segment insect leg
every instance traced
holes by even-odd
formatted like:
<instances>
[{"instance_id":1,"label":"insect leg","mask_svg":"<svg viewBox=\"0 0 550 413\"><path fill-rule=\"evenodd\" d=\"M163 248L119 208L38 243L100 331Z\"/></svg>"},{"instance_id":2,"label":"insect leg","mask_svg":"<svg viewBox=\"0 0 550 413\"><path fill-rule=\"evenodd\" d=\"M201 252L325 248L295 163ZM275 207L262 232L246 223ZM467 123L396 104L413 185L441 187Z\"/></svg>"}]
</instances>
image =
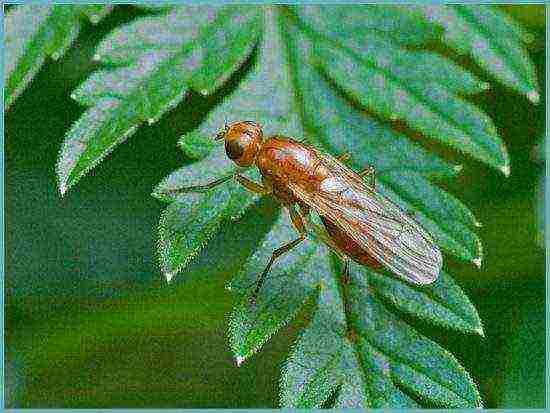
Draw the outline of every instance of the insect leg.
<instances>
[{"instance_id":1,"label":"insect leg","mask_svg":"<svg viewBox=\"0 0 550 413\"><path fill-rule=\"evenodd\" d=\"M348 260L347 258L343 260L344 266L342 274L342 281L344 285L349 285L351 281L349 271L349 258Z\"/></svg>"},{"instance_id":2,"label":"insect leg","mask_svg":"<svg viewBox=\"0 0 550 413\"><path fill-rule=\"evenodd\" d=\"M328 247L343 260L347 259L347 257L340 249L331 238L324 228L308 220L307 222L309 227L314 231L316 237Z\"/></svg>"},{"instance_id":3,"label":"insect leg","mask_svg":"<svg viewBox=\"0 0 550 413\"><path fill-rule=\"evenodd\" d=\"M271 193L270 189L255 182L237 173L236 176L236 180L246 188L252 192L254 192L259 194L266 195Z\"/></svg>"},{"instance_id":4,"label":"insect leg","mask_svg":"<svg viewBox=\"0 0 550 413\"><path fill-rule=\"evenodd\" d=\"M359 176L370 179L369 180L368 185L373 189L375 189L376 183L376 177L375 168L371 165L370 165L358 174L361 175Z\"/></svg>"},{"instance_id":5,"label":"insect leg","mask_svg":"<svg viewBox=\"0 0 550 413\"><path fill-rule=\"evenodd\" d=\"M272 265L276 259L294 248L306 239L306 234L305 227L299 213L291 206L289 209L289 213L292 221L300 236L296 239L274 250L270 259L267 265L258 279L255 289L251 297L251 302L255 303L258 294Z\"/></svg>"},{"instance_id":6,"label":"insect leg","mask_svg":"<svg viewBox=\"0 0 550 413\"><path fill-rule=\"evenodd\" d=\"M347 152L345 152L336 157L336 159L342 162L344 162L350 159L350 154Z\"/></svg>"},{"instance_id":7,"label":"insect leg","mask_svg":"<svg viewBox=\"0 0 550 413\"><path fill-rule=\"evenodd\" d=\"M355 342L356 340L355 334L351 324L350 316L352 312L351 304L349 294L349 286L351 283L351 279L349 271L350 262L349 258L346 257L343 261L344 266L341 279L342 281L341 292L342 290L342 298L345 312L346 316L346 330L347 328L346 336L350 341Z\"/></svg>"},{"instance_id":8,"label":"insect leg","mask_svg":"<svg viewBox=\"0 0 550 413\"><path fill-rule=\"evenodd\" d=\"M213 181L204 185L199 185L179 188L171 190L167 190L164 194L173 194L193 192L205 192L233 178L235 174L231 174Z\"/></svg>"}]
</instances>

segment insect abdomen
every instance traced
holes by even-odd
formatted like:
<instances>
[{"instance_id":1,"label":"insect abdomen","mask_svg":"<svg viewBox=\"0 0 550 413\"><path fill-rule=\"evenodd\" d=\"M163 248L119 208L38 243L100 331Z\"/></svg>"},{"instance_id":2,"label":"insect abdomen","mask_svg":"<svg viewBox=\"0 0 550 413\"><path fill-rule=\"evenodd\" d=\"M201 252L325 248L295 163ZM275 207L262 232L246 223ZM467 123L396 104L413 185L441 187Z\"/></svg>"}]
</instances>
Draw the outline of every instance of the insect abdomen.
<instances>
[{"instance_id":1,"label":"insect abdomen","mask_svg":"<svg viewBox=\"0 0 550 413\"><path fill-rule=\"evenodd\" d=\"M324 217L320 216L323 222L327 231L331 238L340 250L359 264L368 266L372 268L380 268L382 265L365 250L360 247L357 243L330 221Z\"/></svg>"}]
</instances>

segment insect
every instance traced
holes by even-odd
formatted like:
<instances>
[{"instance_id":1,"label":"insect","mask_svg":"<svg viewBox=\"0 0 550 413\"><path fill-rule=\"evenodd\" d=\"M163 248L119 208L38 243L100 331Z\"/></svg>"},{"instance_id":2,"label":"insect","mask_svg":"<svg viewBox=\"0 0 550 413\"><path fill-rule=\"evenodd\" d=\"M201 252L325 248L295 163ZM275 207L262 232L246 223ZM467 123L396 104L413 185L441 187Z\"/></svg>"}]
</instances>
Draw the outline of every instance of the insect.
<instances>
[{"instance_id":1,"label":"insect","mask_svg":"<svg viewBox=\"0 0 550 413\"><path fill-rule=\"evenodd\" d=\"M427 284L436 280L442 267L442 255L429 233L420 226L412 217L391 201L376 191L375 173L372 167L358 174L343 163L344 157L335 158L311 146L286 137L276 135L265 139L261 125L252 121L240 121L227 126L215 136L217 140L224 139L226 155L237 165L244 168L256 166L262 175L262 183L255 182L237 172L204 185L181 188L177 192L203 192L234 178L250 191L264 195L270 194L280 201L287 209L299 237L274 250L269 261L257 280L251 301L255 301L266 276L277 258L296 247L306 239L306 222L317 228L317 234L344 262L344 280L349 280L349 260L374 268L384 267L413 284ZM324 228L308 221L312 210L320 216Z\"/></svg>"}]
</instances>

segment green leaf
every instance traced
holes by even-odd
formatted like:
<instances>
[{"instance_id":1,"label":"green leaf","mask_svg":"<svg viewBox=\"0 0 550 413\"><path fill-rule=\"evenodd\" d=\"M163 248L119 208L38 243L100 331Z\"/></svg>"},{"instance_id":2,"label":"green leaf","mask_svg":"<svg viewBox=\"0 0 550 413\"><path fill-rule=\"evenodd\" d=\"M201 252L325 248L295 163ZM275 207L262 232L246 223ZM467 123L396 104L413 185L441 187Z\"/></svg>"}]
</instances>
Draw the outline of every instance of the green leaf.
<instances>
[{"instance_id":1,"label":"green leaf","mask_svg":"<svg viewBox=\"0 0 550 413\"><path fill-rule=\"evenodd\" d=\"M447 273L443 272L435 283L422 287L414 286L396 278L369 271L368 278L374 295L382 298L404 312L428 321L434 324L464 332L474 332L483 336L484 334L480 318L475 308L461 289Z\"/></svg>"},{"instance_id":2,"label":"green leaf","mask_svg":"<svg viewBox=\"0 0 550 413\"><path fill-rule=\"evenodd\" d=\"M443 40L458 52L470 54L478 64L504 84L524 94L534 103L538 103L540 96L538 91L537 80L534 67L524 46L525 42L529 41L530 36L515 22L511 18L494 6L468 5L434 6L417 6L425 15L428 20L439 25L445 30Z\"/></svg>"},{"instance_id":3,"label":"green leaf","mask_svg":"<svg viewBox=\"0 0 550 413\"><path fill-rule=\"evenodd\" d=\"M84 15L94 24L98 23L106 16L112 11L113 6L109 5L105 6L97 4L89 4L91 5L80 6Z\"/></svg>"},{"instance_id":4,"label":"green leaf","mask_svg":"<svg viewBox=\"0 0 550 413\"><path fill-rule=\"evenodd\" d=\"M322 276L322 281L319 288L318 307L309 324L301 333L299 338L284 366L280 384L281 406L296 408L312 408L321 406L340 385L341 389L338 405L350 407L370 407L371 405L365 392L365 375L358 363L351 345L345 338L345 319L342 301L338 292L338 285L335 279L330 276L332 272L329 268Z\"/></svg>"},{"instance_id":5,"label":"green leaf","mask_svg":"<svg viewBox=\"0 0 550 413\"><path fill-rule=\"evenodd\" d=\"M432 184L419 174L403 172L392 172L381 176L378 190L400 205L407 211L414 211L414 216L434 237L439 245L445 250L465 260L473 262L479 267L482 261L483 254L481 241L468 225L480 226L471 213L460 201Z\"/></svg>"},{"instance_id":6,"label":"green leaf","mask_svg":"<svg viewBox=\"0 0 550 413\"><path fill-rule=\"evenodd\" d=\"M159 252L161 268L168 281L185 267L200 251L208 241L219 229L225 220L234 220L240 217L244 212L258 197L251 194L235 182L231 181L224 183L205 194L188 194L184 196L171 193L179 188L194 185L202 185L217 178L233 174L235 169L225 157L220 146L207 158L194 164L184 167L173 173L157 186L154 193L157 197L167 200L175 200L163 213L159 227ZM209 171L210 176L205 176L204 171Z\"/></svg>"},{"instance_id":7,"label":"green leaf","mask_svg":"<svg viewBox=\"0 0 550 413\"><path fill-rule=\"evenodd\" d=\"M384 124L354 107L344 97L331 87L327 81L316 71L310 66L310 62L304 57L307 51L303 46L300 57L296 52L296 66L301 68L296 74L301 88L305 119L314 132L311 140L326 147L333 153L351 153L353 162L359 169L372 164L380 175L388 171L405 169L436 177L452 177L462 168L458 165L452 166L438 156L427 151L404 136L397 133L389 126ZM305 45L306 39L300 39L300 44Z\"/></svg>"},{"instance_id":8,"label":"green leaf","mask_svg":"<svg viewBox=\"0 0 550 413\"><path fill-rule=\"evenodd\" d=\"M237 300L229 325L230 344L238 365L259 351L265 342L315 300L311 321L302 332L283 370L281 381L281 405L289 407L320 407L335 395L335 407L419 407L409 394L429 405L460 407L478 407L481 403L476 387L464 369L450 354L400 320L396 309L432 323L460 331L484 334L479 316L464 293L445 272L436 283L425 287L412 286L387 274L354 270L354 284L342 287L338 269L329 264L327 249L314 238L307 240L275 261L254 305L250 301L252 292L274 249L296 238L297 234L284 210L229 285ZM305 134L319 149L336 154L350 152L354 169L373 164L378 172L378 189L411 213L429 230L444 249L457 256L476 262L480 257L480 242L473 230L479 224L471 212L457 199L427 180L454 177L461 169L398 133L380 117L361 110L328 79L326 70L318 70L311 52L318 53L320 36L296 23L291 14L266 7L264 32L255 64L234 91L209 113L200 127L183 137L180 143L186 153L197 159L212 150L210 140L225 124L240 120L255 120L263 124L267 135L274 133L301 138ZM187 264L219 227L220 222L236 211L227 209L239 189L228 183L201 195L165 195L182 186L203 184L210 179L205 176L220 177L234 171L218 146L209 156L174 173L157 188L171 204L163 215L160 238L163 271L169 276ZM401 55L400 63L412 69L408 72L395 63L395 75L411 88L444 87L449 96L481 92L485 86L472 75L444 58L423 51ZM378 40L395 48L397 43L407 45L401 24L376 33ZM433 36L425 22L419 24L427 31L409 44L421 45ZM347 79L362 73L360 68L346 72ZM398 8L389 8L387 17L403 11ZM250 203L238 201L240 214ZM330 60L332 67L339 65L338 54ZM383 10L375 10L372 16L384 16ZM411 14L410 19L423 22L420 16ZM377 327L366 325L369 317ZM486 136L475 143L482 146Z\"/></svg>"},{"instance_id":9,"label":"green leaf","mask_svg":"<svg viewBox=\"0 0 550 413\"><path fill-rule=\"evenodd\" d=\"M259 19L258 9L242 7L175 7L164 14L141 18L111 33L100 45L95 58L112 67L96 71L73 94L73 98L82 104L90 107L67 134L58 165L59 190L63 194L112 150L129 136L144 122L153 123L182 100L189 87L198 87L202 93L210 93L220 86L248 55L256 41ZM212 55L226 49L222 60L214 60ZM234 25L239 20L239 26Z\"/></svg>"},{"instance_id":10,"label":"green leaf","mask_svg":"<svg viewBox=\"0 0 550 413\"><path fill-rule=\"evenodd\" d=\"M315 132L310 141L332 153L353 153L351 162L355 169L360 170L369 165L373 165L377 172L377 190L388 196L408 211L414 211L415 217L433 234L440 246L463 259L475 262L479 267L482 258L481 243L479 239L470 227L480 225L469 210L457 199L432 184L422 176L443 177L455 175L460 168L451 166L439 157L426 151L403 136L399 135L375 119L360 112L335 91L319 73L308 67L308 52L305 39L300 39L301 53L295 53L296 65L302 69L296 74L301 86L305 120Z\"/></svg>"},{"instance_id":11,"label":"green leaf","mask_svg":"<svg viewBox=\"0 0 550 413\"><path fill-rule=\"evenodd\" d=\"M62 193L144 121L153 122L181 100L190 88L207 95L218 89L247 58L250 65L232 90L205 117L199 126L181 138L179 144L188 157L196 161L172 173L155 189L154 196L169 203L161 218L159 248L162 270L169 280L185 267L220 229L224 221L241 217L258 198L231 180L200 194L178 191L189 186L203 185L239 171L212 139L227 123L249 119L261 123L266 138L274 133L306 140L322 151L337 155L347 152L351 155L350 166L359 171L368 165L375 166L378 190L417 218L447 254L480 264L482 252L475 230L480 224L470 210L455 196L438 187L436 179L451 179L462 169L455 160L435 154L429 144L398 131L396 120L402 120L418 135L441 141L507 173L509 168L507 154L490 118L468 100L468 95L484 93L488 86L452 60L426 49L445 33L448 41L449 29L425 15L427 8L365 5L320 7L178 7L157 10L157 14L139 19L109 34L96 53L105 66L94 74L73 94L77 100L90 107L69 133L59 165L60 186ZM451 354L419 333L400 318L403 313L441 327L483 335L482 323L470 300L445 271L432 286L413 286L383 270L376 271L351 265L351 283L344 283L340 266L329 259L329 251L314 234L291 251L276 260L253 306L250 299L257 281L275 249L298 236L284 210L275 217L274 224L249 255L229 286L236 300L229 327L230 344L238 365L257 353L268 340L301 312L308 319L283 369L280 385L282 407L320 407L333 402L335 407L481 407L481 401L474 381ZM505 19L502 28L487 27L485 23L504 16L492 8L441 6L442 13L473 12L478 25L467 24L475 32L455 41L467 52L475 45L478 34L486 44L520 44L525 38L523 31ZM523 69L517 63L510 69L519 80ZM261 182L258 170L246 172L255 182ZM475 59L490 59L492 55L481 53Z\"/></svg>"},{"instance_id":12,"label":"green leaf","mask_svg":"<svg viewBox=\"0 0 550 413\"><path fill-rule=\"evenodd\" d=\"M4 97L5 111L9 107L32 79L49 56L55 60L60 58L78 35L83 17L87 17L94 25L111 10L111 6L41 5L26 4L17 6L8 13L5 18L5 66L4 77L6 87Z\"/></svg>"},{"instance_id":13,"label":"green leaf","mask_svg":"<svg viewBox=\"0 0 550 413\"><path fill-rule=\"evenodd\" d=\"M198 129L182 137L180 145L187 145L188 141L203 140L213 136L222 129L225 123L230 123L242 120L253 120L259 122L263 127L265 135L280 133L289 136L302 136L302 131L299 116L299 110L292 100L292 88L289 70L284 54L284 46L274 23L274 15L266 9L264 30L258 60L253 70L245 78L234 92L218 106L208 114L205 120Z\"/></svg>"},{"instance_id":14,"label":"green leaf","mask_svg":"<svg viewBox=\"0 0 550 413\"><path fill-rule=\"evenodd\" d=\"M200 134L195 133L188 136L184 139L180 140L179 145L185 155L192 159L197 160L202 159L206 157L219 145L211 136L207 136Z\"/></svg>"},{"instance_id":15,"label":"green leaf","mask_svg":"<svg viewBox=\"0 0 550 413\"><path fill-rule=\"evenodd\" d=\"M352 312L356 317L353 322L358 334L357 345L368 353L378 353L384 360L386 373L390 375L394 383L420 396L431 403L447 407L463 408L481 407L481 399L474 383L469 375L450 353L417 332L381 304L369 291L365 272L359 276L354 278L351 291L351 299Z\"/></svg>"},{"instance_id":16,"label":"green leaf","mask_svg":"<svg viewBox=\"0 0 550 413\"><path fill-rule=\"evenodd\" d=\"M457 94L482 90L482 84L467 73L448 62L442 66L443 59L432 54L409 51L398 46L389 39L381 39L377 36L355 36L352 27L342 24L338 36L322 33L315 23L320 19L310 22L313 11L307 6L309 14L301 19L303 27L314 40L313 49L316 63L334 82L362 105L382 117L389 119L402 119L412 127L435 139L439 140L484 162L503 171L507 175L509 171L509 162L506 150L490 118ZM320 8L318 14L325 15ZM438 69L425 70L431 67Z\"/></svg>"},{"instance_id":17,"label":"green leaf","mask_svg":"<svg viewBox=\"0 0 550 413\"><path fill-rule=\"evenodd\" d=\"M238 365L243 362L253 354L278 330L292 319L314 292L314 279L318 277L318 273L325 271L320 265L326 264L326 259L320 263L315 260L319 246L315 243L307 240L301 245L277 259L257 298L257 305L250 304L250 296L255 287L257 279L265 267L273 251L277 248L297 238L297 233L290 223L285 212L278 219L256 251L244 264L241 272L234 277L230 287L240 298L232 314L229 327L231 346Z\"/></svg>"},{"instance_id":18,"label":"green leaf","mask_svg":"<svg viewBox=\"0 0 550 413\"><path fill-rule=\"evenodd\" d=\"M420 46L438 38L441 32L439 28L421 18L421 12L408 6L398 5L390 5L382 7L375 7L364 5L343 5L339 6L327 5L325 6L312 6L294 7L293 11L298 13L305 18L310 21L311 25L330 36L354 38L360 39L365 37L380 40L387 39L404 46ZM347 30L342 31L343 24Z\"/></svg>"},{"instance_id":19,"label":"green leaf","mask_svg":"<svg viewBox=\"0 0 550 413\"><path fill-rule=\"evenodd\" d=\"M399 389L402 385L431 403L453 406L477 406L481 403L474 384L454 358L404 324L398 324L404 343L414 342L417 348L424 348L426 354L436 353L440 366L434 371L427 371L431 361L404 350L405 360L394 361L392 342L387 351L382 351L363 339L354 344L346 335L347 319L334 270L326 265L326 248L309 241L285 255L276 262L261 290L255 306L250 303L250 295L273 250L297 236L284 213L235 277L230 287L237 297L237 303L230 320L230 343L238 365L260 350L263 344L281 328L292 320L310 298L317 297L317 307L310 325L305 330L284 369L281 384L281 402L283 406L302 407L319 407L335 391L339 392L335 405L342 407L390 406L414 407L418 404ZM299 78L299 93L304 100L303 114L316 131L326 130L331 143L342 149L344 136L358 146L361 133L351 134L349 124L363 132L369 127L383 140L363 140L369 148L357 146L349 152L359 155L375 153L372 163L386 165L384 177L409 198L417 201L428 194L437 200L433 206L424 202L423 209L435 216L441 226L451 219L460 223L465 231L476 223L472 214L457 200L428 183L418 172L435 176L453 176L456 169L372 119L363 118L342 99L337 106L338 96L327 97L330 91L326 84L307 82L315 76ZM422 290L384 275L374 274L372 290L389 304L385 306L378 302L378 310L387 312L398 322L396 316L391 314L391 306L438 324L463 331L482 333L479 317L465 295L448 276L443 275L437 284ZM254 103L262 102L263 96L254 101L254 95L242 95L240 88L217 108L196 133L183 139L214 134L225 121L224 114L232 114L236 119L262 119L264 106L249 107ZM404 163L403 155L416 170L403 179L397 168ZM268 13L265 39L277 39L276 32L268 32L275 25L272 16ZM255 78L256 69L242 84L249 90L257 92L262 89L249 80ZM336 119L340 122L316 124L306 115L316 113L318 119ZM278 57L280 69L271 62L271 73L284 73L284 60ZM409 149L391 148L391 138L396 138ZM187 238L192 221L186 216L182 223ZM287 81L277 90L292 94ZM303 74L305 62L296 60L294 64ZM325 102L312 99L311 91L326 98ZM327 112L328 105L340 110L337 114ZM285 105L275 105L286 108L290 115L297 110ZM257 68L262 68L265 55L261 55ZM341 133L334 133L338 124L343 124ZM392 378L392 370L401 374L399 378ZM451 377L450 387L442 379ZM276 48L272 46L266 50L281 50L280 44ZM418 212L418 207L409 201L412 209ZM416 186L404 185L410 179ZM203 201L207 203L211 196L204 196ZM369 331L358 330L368 337Z\"/></svg>"},{"instance_id":20,"label":"green leaf","mask_svg":"<svg viewBox=\"0 0 550 413\"><path fill-rule=\"evenodd\" d=\"M453 407L475 407L481 405L479 395L469 375L450 354L400 320L389 303L404 311L448 327L464 330L482 329L476 312L458 286L444 274L436 286L428 287L427 291L370 271L356 271L350 298L350 314L346 314L342 294L339 290L337 270L324 269L315 273L315 282L319 287L318 306L311 322L302 333L284 368L281 383L281 402L284 406L298 408L320 407L336 389L340 391L335 407L400 407L404 408L417 407L417 403L400 390L405 388L431 404ZM348 321L358 336L354 341L346 330ZM248 328L248 335L255 337L258 328ZM270 290L267 297L273 300L285 294L272 294ZM248 325L242 324L238 331L240 336ZM320 261L324 255L321 251L315 258ZM298 274L297 278L303 280L305 275ZM287 279L278 282L284 285Z\"/></svg>"},{"instance_id":21,"label":"green leaf","mask_svg":"<svg viewBox=\"0 0 550 413\"><path fill-rule=\"evenodd\" d=\"M253 119L268 122L265 129L282 130L291 135L300 134L296 120L298 115L293 109L291 101L289 75L283 64L282 48L276 32L273 32L274 24L265 25L266 31L262 37L262 49L256 66L243 81L237 90L208 115L204 123L197 129L183 137L180 143L186 153L193 150L190 142L198 142L199 152L204 150L204 142L216 134L223 126L226 121L234 121L240 119ZM163 272L170 279L185 266L219 227L222 221L229 216L238 217L250 204L255 197L246 196L246 191L235 183L228 183L219 187L192 207L194 212L190 212L191 205L179 204L179 208L171 205L162 217L159 246ZM203 171L208 171L212 180L230 174L235 170L225 156L220 145L215 153L205 160L181 169L169 177L155 190L155 194L168 194L173 190L181 187L205 183ZM196 215L207 208L209 212L208 217L203 221ZM169 195L158 195L169 200ZM268 14L266 18L272 20L273 16ZM259 182L257 173L254 179ZM189 226L197 230L190 231ZM207 234L201 234L202 229Z\"/></svg>"}]
</instances>

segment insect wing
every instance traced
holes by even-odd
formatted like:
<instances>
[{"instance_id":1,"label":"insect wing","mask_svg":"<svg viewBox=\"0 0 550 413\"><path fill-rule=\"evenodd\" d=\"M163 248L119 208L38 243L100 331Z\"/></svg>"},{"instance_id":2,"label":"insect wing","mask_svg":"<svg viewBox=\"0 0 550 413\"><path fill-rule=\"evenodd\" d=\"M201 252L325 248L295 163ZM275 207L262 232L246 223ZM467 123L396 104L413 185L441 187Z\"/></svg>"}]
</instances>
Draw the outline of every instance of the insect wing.
<instances>
[{"instance_id":1,"label":"insect wing","mask_svg":"<svg viewBox=\"0 0 550 413\"><path fill-rule=\"evenodd\" d=\"M427 284L433 282L439 275L442 265L441 252L430 236L420 225L398 206L369 187L359 175L338 160L328 155L316 151L324 167L331 171L331 175L322 182L320 190L314 193L309 192L297 183L292 183L288 186L297 197L311 206L318 214L327 218L343 231L378 261L396 274L415 284Z\"/></svg>"}]
</instances>

